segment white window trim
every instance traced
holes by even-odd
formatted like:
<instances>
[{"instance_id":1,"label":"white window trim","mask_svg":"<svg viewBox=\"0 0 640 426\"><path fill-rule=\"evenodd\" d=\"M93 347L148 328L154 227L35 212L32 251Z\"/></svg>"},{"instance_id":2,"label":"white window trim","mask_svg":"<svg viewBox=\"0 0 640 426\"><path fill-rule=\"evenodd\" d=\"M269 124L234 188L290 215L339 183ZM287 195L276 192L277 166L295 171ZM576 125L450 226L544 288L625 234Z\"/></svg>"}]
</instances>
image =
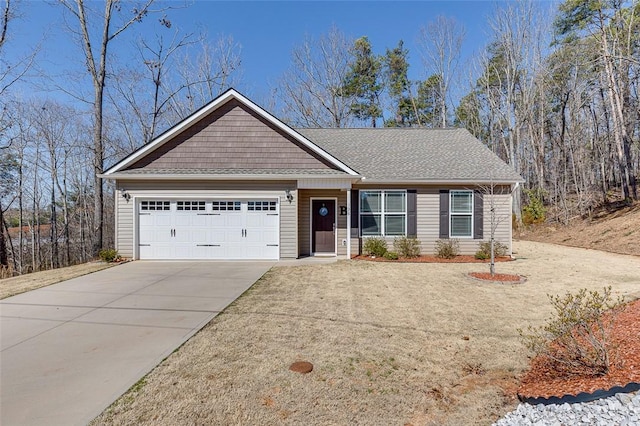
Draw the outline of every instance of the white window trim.
<instances>
[{"instance_id":1,"label":"white window trim","mask_svg":"<svg viewBox=\"0 0 640 426\"><path fill-rule=\"evenodd\" d=\"M473 239L474 237L475 200L475 195L473 190L450 190L449 193L449 238L464 239ZM466 236L456 236L452 235L452 225L451 220L452 216L470 216L471 220L470 235ZM452 201L454 193L471 193L471 213L454 213L452 207L453 202Z\"/></svg>"},{"instance_id":2,"label":"white window trim","mask_svg":"<svg viewBox=\"0 0 640 426\"><path fill-rule=\"evenodd\" d=\"M397 189L368 189L366 190L360 190L358 195L359 199L358 209L359 209L358 221L360 237L364 238L381 237L379 238L394 237L398 237L407 236L407 216L408 218L407 209L407 190ZM380 213L362 213L362 192L381 192L381 209ZM404 199L404 213L393 212L389 213L385 212L385 201L386 199L385 194L388 192L401 192L405 194ZM395 235L387 236L385 230L386 232L385 216L388 215L395 216L404 215L405 218L404 223L404 229L402 235ZM378 214L381 216L380 230L381 230L380 235L363 235L363 230L361 216L372 216Z\"/></svg>"}]
</instances>

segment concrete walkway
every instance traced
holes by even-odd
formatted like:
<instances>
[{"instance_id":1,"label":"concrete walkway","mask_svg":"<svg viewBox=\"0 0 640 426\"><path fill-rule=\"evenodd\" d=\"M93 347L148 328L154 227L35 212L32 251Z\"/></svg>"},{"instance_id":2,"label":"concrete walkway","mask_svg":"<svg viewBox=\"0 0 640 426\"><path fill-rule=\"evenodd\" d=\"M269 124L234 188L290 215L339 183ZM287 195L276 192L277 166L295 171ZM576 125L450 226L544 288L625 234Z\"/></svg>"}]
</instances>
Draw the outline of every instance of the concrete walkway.
<instances>
[{"instance_id":1,"label":"concrete walkway","mask_svg":"<svg viewBox=\"0 0 640 426\"><path fill-rule=\"evenodd\" d=\"M5 299L0 302L0 424L4 426L23 425L83 425L89 422L162 360L199 330L261 277L275 262L138 262L125 264Z\"/></svg>"}]
</instances>

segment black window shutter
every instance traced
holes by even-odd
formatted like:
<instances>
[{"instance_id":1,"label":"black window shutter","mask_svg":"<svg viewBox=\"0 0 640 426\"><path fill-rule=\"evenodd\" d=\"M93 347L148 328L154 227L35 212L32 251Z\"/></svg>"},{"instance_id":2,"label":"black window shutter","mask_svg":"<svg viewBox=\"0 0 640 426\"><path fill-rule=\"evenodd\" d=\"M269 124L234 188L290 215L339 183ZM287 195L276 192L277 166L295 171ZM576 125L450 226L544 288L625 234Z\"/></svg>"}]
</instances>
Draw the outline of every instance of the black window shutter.
<instances>
[{"instance_id":1,"label":"black window shutter","mask_svg":"<svg viewBox=\"0 0 640 426\"><path fill-rule=\"evenodd\" d=\"M407 189L407 237L417 237L417 189Z\"/></svg>"},{"instance_id":2,"label":"black window shutter","mask_svg":"<svg viewBox=\"0 0 640 426\"><path fill-rule=\"evenodd\" d=\"M440 210L439 233L439 239L449 239L449 190L440 190Z\"/></svg>"},{"instance_id":3,"label":"black window shutter","mask_svg":"<svg viewBox=\"0 0 640 426\"><path fill-rule=\"evenodd\" d=\"M359 190L352 190L351 193L351 237L359 237Z\"/></svg>"},{"instance_id":4,"label":"black window shutter","mask_svg":"<svg viewBox=\"0 0 640 426\"><path fill-rule=\"evenodd\" d=\"M483 193L479 191L474 191L474 239L483 239Z\"/></svg>"}]
</instances>

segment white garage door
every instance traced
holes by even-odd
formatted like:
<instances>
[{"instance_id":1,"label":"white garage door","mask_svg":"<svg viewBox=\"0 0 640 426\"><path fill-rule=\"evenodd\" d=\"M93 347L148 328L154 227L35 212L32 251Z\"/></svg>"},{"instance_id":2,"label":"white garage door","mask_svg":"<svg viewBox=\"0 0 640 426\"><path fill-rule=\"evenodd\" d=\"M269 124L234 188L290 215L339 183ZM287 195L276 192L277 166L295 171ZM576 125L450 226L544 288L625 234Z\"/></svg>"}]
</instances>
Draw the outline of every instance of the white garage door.
<instances>
[{"instance_id":1,"label":"white garage door","mask_svg":"<svg viewBox=\"0 0 640 426\"><path fill-rule=\"evenodd\" d=\"M279 206L276 200L251 199L249 200L215 200L211 201L191 200L150 200L140 201L138 207L139 259L262 259L277 260L279 256Z\"/></svg>"}]
</instances>

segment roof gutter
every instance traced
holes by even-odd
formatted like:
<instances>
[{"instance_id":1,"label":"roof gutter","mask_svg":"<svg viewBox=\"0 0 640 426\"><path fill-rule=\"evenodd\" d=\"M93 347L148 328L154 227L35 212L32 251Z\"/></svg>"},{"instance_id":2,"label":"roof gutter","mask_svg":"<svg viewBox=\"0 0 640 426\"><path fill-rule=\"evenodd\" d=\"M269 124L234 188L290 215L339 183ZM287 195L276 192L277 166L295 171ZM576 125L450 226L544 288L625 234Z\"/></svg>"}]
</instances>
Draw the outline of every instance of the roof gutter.
<instances>
[{"instance_id":1,"label":"roof gutter","mask_svg":"<svg viewBox=\"0 0 640 426\"><path fill-rule=\"evenodd\" d=\"M360 184L375 185L385 185L383 184L403 185L471 185L475 186L480 185L510 185L524 183L524 179L518 180L492 180L490 179L468 180L406 180L398 179L400 180L386 179L370 179L362 178Z\"/></svg>"},{"instance_id":2,"label":"roof gutter","mask_svg":"<svg viewBox=\"0 0 640 426\"><path fill-rule=\"evenodd\" d=\"M276 174L138 174L113 173L109 174L98 174L97 176L102 179L139 180L287 180L310 179L320 179L324 180L337 179L350 180L353 182L360 180L361 176L357 175L338 176L334 175L310 175Z\"/></svg>"}]
</instances>

